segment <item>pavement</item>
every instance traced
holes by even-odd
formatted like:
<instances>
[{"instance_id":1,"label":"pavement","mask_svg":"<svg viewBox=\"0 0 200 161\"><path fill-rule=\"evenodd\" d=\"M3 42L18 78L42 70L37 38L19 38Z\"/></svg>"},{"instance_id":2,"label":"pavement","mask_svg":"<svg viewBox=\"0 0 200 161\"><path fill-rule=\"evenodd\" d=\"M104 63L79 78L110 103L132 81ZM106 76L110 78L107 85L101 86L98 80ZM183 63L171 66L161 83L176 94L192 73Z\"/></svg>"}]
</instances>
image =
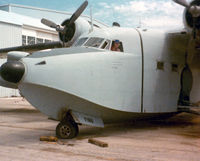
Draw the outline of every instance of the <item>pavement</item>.
<instances>
[{"instance_id":1,"label":"pavement","mask_svg":"<svg viewBox=\"0 0 200 161\"><path fill-rule=\"evenodd\" d=\"M60 140L57 142L42 142L39 140L41 136L55 136L55 129L58 122L50 120L33 107L25 100L19 97L20 98L0 98L0 161L80 161L158 161L200 161L200 116L184 113L179 114L167 120L153 121L140 121L128 123L106 125L105 128L99 128L84 126L80 126L80 132L77 138L70 140ZM88 143L88 138L94 138L100 141L106 142L109 146L104 148Z\"/></svg>"}]
</instances>

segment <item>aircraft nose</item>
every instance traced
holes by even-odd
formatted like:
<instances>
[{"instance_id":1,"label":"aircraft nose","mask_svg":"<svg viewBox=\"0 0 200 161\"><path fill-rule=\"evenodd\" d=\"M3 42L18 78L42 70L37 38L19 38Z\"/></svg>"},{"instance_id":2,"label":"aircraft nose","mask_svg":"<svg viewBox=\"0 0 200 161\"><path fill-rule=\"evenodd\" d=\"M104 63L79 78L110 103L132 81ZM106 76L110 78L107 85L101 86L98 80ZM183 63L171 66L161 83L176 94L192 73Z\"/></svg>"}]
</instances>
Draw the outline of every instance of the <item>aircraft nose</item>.
<instances>
[{"instance_id":1,"label":"aircraft nose","mask_svg":"<svg viewBox=\"0 0 200 161\"><path fill-rule=\"evenodd\" d=\"M11 62L7 62L2 65L0 69L0 74L3 79L9 82L16 83L17 83L21 80L23 76L25 71L25 67L24 64L18 61L9 61Z\"/></svg>"}]
</instances>

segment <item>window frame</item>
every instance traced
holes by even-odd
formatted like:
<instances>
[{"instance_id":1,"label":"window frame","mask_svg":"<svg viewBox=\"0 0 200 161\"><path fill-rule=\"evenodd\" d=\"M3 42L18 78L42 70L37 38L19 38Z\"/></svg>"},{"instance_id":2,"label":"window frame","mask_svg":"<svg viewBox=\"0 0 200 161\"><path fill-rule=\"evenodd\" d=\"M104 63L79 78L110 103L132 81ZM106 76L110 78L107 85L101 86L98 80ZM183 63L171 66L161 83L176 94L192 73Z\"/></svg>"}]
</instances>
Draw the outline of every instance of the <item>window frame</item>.
<instances>
[{"instance_id":1,"label":"window frame","mask_svg":"<svg viewBox=\"0 0 200 161\"><path fill-rule=\"evenodd\" d=\"M26 35L22 35L22 46L28 45L27 44L27 36Z\"/></svg>"},{"instance_id":2,"label":"window frame","mask_svg":"<svg viewBox=\"0 0 200 161\"><path fill-rule=\"evenodd\" d=\"M107 39L106 38L102 44L101 43L100 49L109 50L110 50L111 40ZM106 46L104 47L103 48L104 43L106 43L107 42Z\"/></svg>"}]
</instances>

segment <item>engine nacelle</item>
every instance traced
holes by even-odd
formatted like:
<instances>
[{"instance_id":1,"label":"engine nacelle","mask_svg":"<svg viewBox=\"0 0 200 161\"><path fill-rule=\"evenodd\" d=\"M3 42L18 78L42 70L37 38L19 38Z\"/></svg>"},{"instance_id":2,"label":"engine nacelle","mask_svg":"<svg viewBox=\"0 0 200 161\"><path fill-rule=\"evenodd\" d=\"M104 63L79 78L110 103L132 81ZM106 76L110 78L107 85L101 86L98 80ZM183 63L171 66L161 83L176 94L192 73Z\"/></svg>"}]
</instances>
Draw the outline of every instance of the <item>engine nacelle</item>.
<instances>
[{"instance_id":1,"label":"engine nacelle","mask_svg":"<svg viewBox=\"0 0 200 161\"><path fill-rule=\"evenodd\" d=\"M91 27L88 21L87 21L83 19L80 18L76 20L73 24L69 26L66 33L64 34L60 32L59 35L60 41L61 41L65 43L69 43L71 44L76 41L77 38L84 33L88 33ZM61 25L61 26L65 27L63 26L68 26L69 23L69 19L65 20Z\"/></svg>"},{"instance_id":2,"label":"engine nacelle","mask_svg":"<svg viewBox=\"0 0 200 161\"><path fill-rule=\"evenodd\" d=\"M18 51L11 51L13 52L8 52L7 56L7 60L8 62L13 61L18 61L23 58L29 55L30 55L30 53ZM6 87L9 88L17 89L18 87L19 86L15 83L13 83L6 81L0 76L0 86ZM0 67L0 73L2 72Z\"/></svg>"},{"instance_id":3,"label":"engine nacelle","mask_svg":"<svg viewBox=\"0 0 200 161\"><path fill-rule=\"evenodd\" d=\"M192 16L192 15L187 8L184 10L183 20L185 28L189 30L192 30L194 22L193 22L194 20ZM195 25L197 29L200 29L200 16L196 18L195 19ZM200 0L194 0L189 4L194 5L200 6Z\"/></svg>"}]
</instances>

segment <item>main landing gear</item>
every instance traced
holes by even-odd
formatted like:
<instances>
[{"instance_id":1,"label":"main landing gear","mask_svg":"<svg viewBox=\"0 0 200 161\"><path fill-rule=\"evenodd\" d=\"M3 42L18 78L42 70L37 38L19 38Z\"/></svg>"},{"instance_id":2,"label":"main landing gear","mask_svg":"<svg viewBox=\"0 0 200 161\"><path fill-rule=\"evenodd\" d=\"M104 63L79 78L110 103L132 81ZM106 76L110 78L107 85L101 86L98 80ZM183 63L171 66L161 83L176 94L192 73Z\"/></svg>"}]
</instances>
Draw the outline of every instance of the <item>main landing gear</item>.
<instances>
[{"instance_id":1,"label":"main landing gear","mask_svg":"<svg viewBox=\"0 0 200 161\"><path fill-rule=\"evenodd\" d=\"M57 125L56 130L56 136L61 139L71 139L77 136L79 131L77 123L75 122L71 116L72 115L68 115Z\"/></svg>"}]
</instances>

